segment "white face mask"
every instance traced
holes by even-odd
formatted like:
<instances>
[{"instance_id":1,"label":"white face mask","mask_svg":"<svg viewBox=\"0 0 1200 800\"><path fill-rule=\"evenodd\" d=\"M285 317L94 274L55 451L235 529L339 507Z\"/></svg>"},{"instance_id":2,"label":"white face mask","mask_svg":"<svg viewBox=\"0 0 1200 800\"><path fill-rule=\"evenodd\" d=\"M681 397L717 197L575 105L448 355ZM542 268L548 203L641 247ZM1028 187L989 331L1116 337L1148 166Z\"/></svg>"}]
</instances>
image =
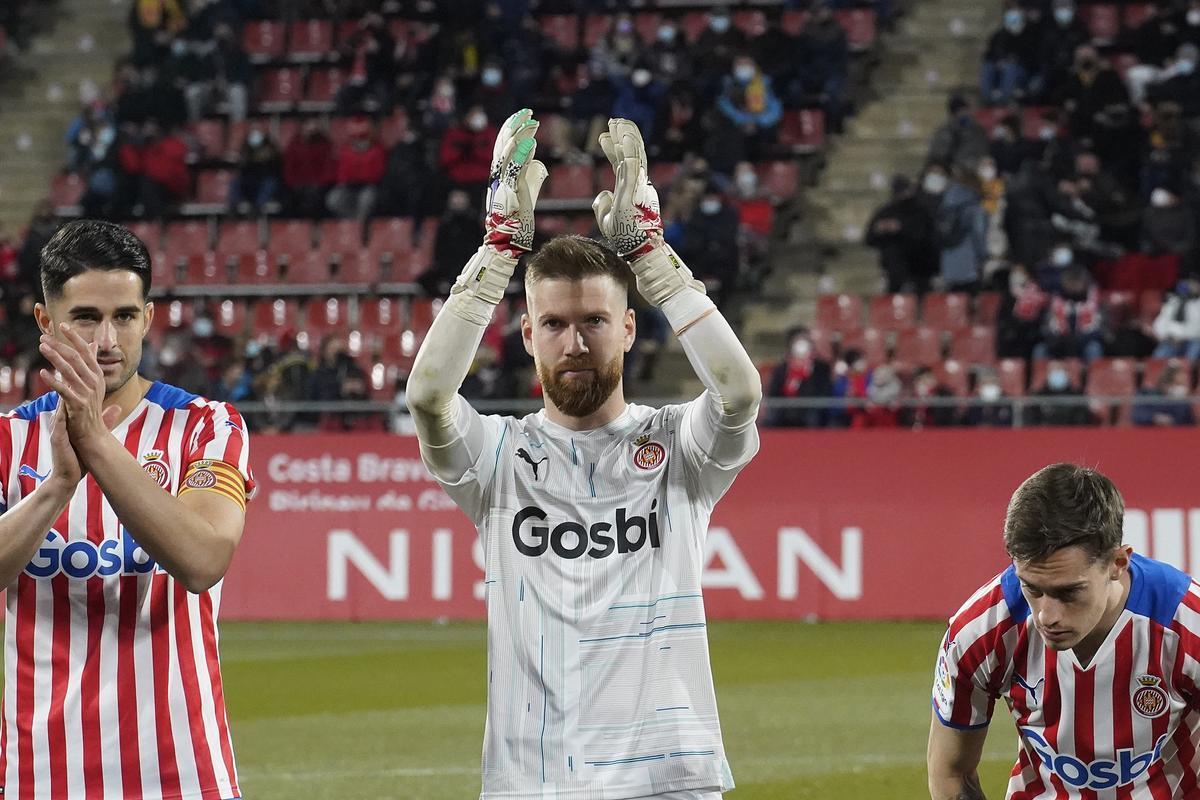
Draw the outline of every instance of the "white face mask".
<instances>
[{"instance_id":1,"label":"white face mask","mask_svg":"<svg viewBox=\"0 0 1200 800\"><path fill-rule=\"evenodd\" d=\"M492 87L498 86L502 80L502 72L498 69L492 68L488 68L482 71L481 80L485 86Z\"/></svg>"},{"instance_id":2,"label":"white face mask","mask_svg":"<svg viewBox=\"0 0 1200 800\"><path fill-rule=\"evenodd\" d=\"M1156 208L1163 208L1168 207L1171 203L1171 196L1170 192L1162 188L1155 188L1151 195L1151 205Z\"/></svg>"},{"instance_id":3,"label":"white face mask","mask_svg":"<svg viewBox=\"0 0 1200 800\"><path fill-rule=\"evenodd\" d=\"M799 339L791 346L791 354L794 359L805 359L811 354L811 343L805 339Z\"/></svg>"},{"instance_id":4,"label":"white face mask","mask_svg":"<svg viewBox=\"0 0 1200 800\"><path fill-rule=\"evenodd\" d=\"M734 71L734 75L737 80L742 83L749 83L755 76L756 71L754 67L750 65L738 65Z\"/></svg>"},{"instance_id":5,"label":"white face mask","mask_svg":"<svg viewBox=\"0 0 1200 800\"><path fill-rule=\"evenodd\" d=\"M1029 279L1024 274L1014 274L1009 276L1009 288L1011 294L1016 295L1024 289Z\"/></svg>"},{"instance_id":6,"label":"white face mask","mask_svg":"<svg viewBox=\"0 0 1200 800\"><path fill-rule=\"evenodd\" d=\"M674 42L676 37L676 31L674 27L670 26L661 26L658 31L658 39L663 42L669 44Z\"/></svg>"},{"instance_id":7,"label":"white face mask","mask_svg":"<svg viewBox=\"0 0 1200 800\"><path fill-rule=\"evenodd\" d=\"M739 190L742 194L747 196L751 195L756 191L757 185L757 176L752 172L745 172L738 175L736 179L736 183Z\"/></svg>"},{"instance_id":8,"label":"white face mask","mask_svg":"<svg viewBox=\"0 0 1200 800\"><path fill-rule=\"evenodd\" d=\"M924 177L922 185L924 190L930 194L938 195L945 191L947 184L947 177L940 173L929 173Z\"/></svg>"},{"instance_id":9,"label":"white face mask","mask_svg":"<svg viewBox=\"0 0 1200 800\"><path fill-rule=\"evenodd\" d=\"M643 69L638 69L633 72L631 76L631 80L634 86L638 88L642 88L649 84L652 77L650 71Z\"/></svg>"},{"instance_id":10,"label":"white face mask","mask_svg":"<svg viewBox=\"0 0 1200 800\"><path fill-rule=\"evenodd\" d=\"M1004 26L1008 31L1014 34L1020 33L1024 27L1024 18L1021 12L1017 10L1012 10L1005 13L1003 18Z\"/></svg>"},{"instance_id":11,"label":"white face mask","mask_svg":"<svg viewBox=\"0 0 1200 800\"><path fill-rule=\"evenodd\" d=\"M487 125L487 118L485 114L479 113L469 115L467 122L469 128L474 131L481 131Z\"/></svg>"},{"instance_id":12,"label":"white face mask","mask_svg":"<svg viewBox=\"0 0 1200 800\"><path fill-rule=\"evenodd\" d=\"M255 130L248 133L247 138L248 144L252 147L258 147L263 143L264 137L263 132Z\"/></svg>"},{"instance_id":13,"label":"white face mask","mask_svg":"<svg viewBox=\"0 0 1200 800\"><path fill-rule=\"evenodd\" d=\"M1186 18L1187 23L1192 26L1200 26L1200 9L1194 8L1187 10Z\"/></svg>"},{"instance_id":14,"label":"white face mask","mask_svg":"<svg viewBox=\"0 0 1200 800\"><path fill-rule=\"evenodd\" d=\"M710 28L715 32L719 34L723 33L729 30L730 26L730 18L726 16L715 16L710 19Z\"/></svg>"},{"instance_id":15,"label":"white face mask","mask_svg":"<svg viewBox=\"0 0 1200 800\"><path fill-rule=\"evenodd\" d=\"M1000 399L1002 393L999 384L988 383L980 386L980 395L981 399L987 402L994 402Z\"/></svg>"},{"instance_id":16,"label":"white face mask","mask_svg":"<svg viewBox=\"0 0 1200 800\"><path fill-rule=\"evenodd\" d=\"M1073 253L1071 249L1066 247L1058 247L1053 250L1051 256L1051 261L1054 266L1059 267L1064 267L1070 265L1073 260Z\"/></svg>"},{"instance_id":17,"label":"white face mask","mask_svg":"<svg viewBox=\"0 0 1200 800\"><path fill-rule=\"evenodd\" d=\"M993 181L997 176L997 171L995 165L989 164L979 166L978 175L982 181Z\"/></svg>"},{"instance_id":18,"label":"white face mask","mask_svg":"<svg viewBox=\"0 0 1200 800\"><path fill-rule=\"evenodd\" d=\"M1047 375L1047 387L1054 391L1063 391L1069 387L1069 376L1065 370L1059 369L1053 369Z\"/></svg>"},{"instance_id":19,"label":"white face mask","mask_svg":"<svg viewBox=\"0 0 1200 800\"><path fill-rule=\"evenodd\" d=\"M195 320L192 327L192 331L194 335L200 338L206 338L212 335L214 329L213 322L206 318L200 318Z\"/></svg>"},{"instance_id":20,"label":"white face mask","mask_svg":"<svg viewBox=\"0 0 1200 800\"><path fill-rule=\"evenodd\" d=\"M1168 395L1172 397L1186 397L1188 393L1188 386L1176 384L1169 387L1168 391Z\"/></svg>"},{"instance_id":21,"label":"white face mask","mask_svg":"<svg viewBox=\"0 0 1200 800\"><path fill-rule=\"evenodd\" d=\"M1046 125L1040 128L1039 133L1039 138L1044 141L1050 141L1057 137L1057 130L1056 126Z\"/></svg>"},{"instance_id":22,"label":"white face mask","mask_svg":"<svg viewBox=\"0 0 1200 800\"><path fill-rule=\"evenodd\" d=\"M699 208L702 214L711 216L717 213L721 210L721 201L718 199L705 199L699 204Z\"/></svg>"},{"instance_id":23,"label":"white face mask","mask_svg":"<svg viewBox=\"0 0 1200 800\"><path fill-rule=\"evenodd\" d=\"M1054 9L1054 19L1062 26L1068 25L1074 20L1074 9L1063 7Z\"/></svg>"}]
</instances>

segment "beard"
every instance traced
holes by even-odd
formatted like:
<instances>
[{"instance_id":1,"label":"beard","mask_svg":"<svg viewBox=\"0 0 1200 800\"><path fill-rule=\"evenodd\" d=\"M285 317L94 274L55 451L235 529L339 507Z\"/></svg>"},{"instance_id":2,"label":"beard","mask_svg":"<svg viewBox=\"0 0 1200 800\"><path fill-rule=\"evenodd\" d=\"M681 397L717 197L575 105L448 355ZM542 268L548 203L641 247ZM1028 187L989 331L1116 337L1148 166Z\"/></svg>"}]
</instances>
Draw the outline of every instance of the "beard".
<instances>
[{"instance_id":1,"label":"beard","mask_svg":"<svg viewBox=\"0 0 1200 800\"><path fill-rule=\"evenodd\" d=\"M539 361L535 364L538 377L547 397L560 411L568 416L581 418L591 416L607 401L620 382L623 374L623 352L618 351L617 355L604 365L596 366L588 361L566 362L553 372ZM591 369L592 373L568 379L560 373L564 370L576 370Z\"/></svg>"}]
</instances>

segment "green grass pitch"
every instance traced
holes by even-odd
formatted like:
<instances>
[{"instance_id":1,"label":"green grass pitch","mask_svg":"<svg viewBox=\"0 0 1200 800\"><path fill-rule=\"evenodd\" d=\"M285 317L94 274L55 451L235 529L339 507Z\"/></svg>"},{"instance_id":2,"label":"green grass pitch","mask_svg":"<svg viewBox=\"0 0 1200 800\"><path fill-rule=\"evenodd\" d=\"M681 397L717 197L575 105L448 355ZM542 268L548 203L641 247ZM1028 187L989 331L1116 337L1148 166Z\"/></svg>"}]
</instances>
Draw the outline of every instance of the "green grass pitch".
<instances>
[{"instance_id":1,"label":"green grass pitch","mask_svg":"<svg viewBox=\"0 0 1200 800\"><path fill-rule=\"evenodd\" d=\"M485 634L482 624L376 623L226 623L222 625L223 672L243 792L248 800L393 800L462 800L477 797L485 695ZM727 796L732 800L794 800L862 797L874 800L912 800L926 797L924 765L933 659L944 627L934 623L879 623L719 622L710 626L710 642L724 739L738 788ZM1000 798L1016 751L1016 734L1003 708L999 706L981 772L988 797Z\"/></svg>"}]
</instances>

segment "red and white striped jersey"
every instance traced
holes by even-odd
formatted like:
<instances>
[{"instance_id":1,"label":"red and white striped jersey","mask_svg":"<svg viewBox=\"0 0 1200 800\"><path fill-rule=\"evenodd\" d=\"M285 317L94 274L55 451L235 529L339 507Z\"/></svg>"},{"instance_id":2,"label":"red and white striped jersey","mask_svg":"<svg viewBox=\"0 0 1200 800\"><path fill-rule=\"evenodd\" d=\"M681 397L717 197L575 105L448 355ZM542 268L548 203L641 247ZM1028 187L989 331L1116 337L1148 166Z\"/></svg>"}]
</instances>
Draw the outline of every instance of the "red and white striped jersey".
<instances>
[{"instance_id":1,"label":"red and white striped jersey","mask_svg":"<svg viewBox=\"0 0 1200 800\"><path fill-rule=\"evenodd\" d=\"M1082 668L1072 652L1049 649L1030 620L1030 610L1012 566L979 590L951 620L937 660L933 697L934 710L944 725L964 730L988 726L996 698L1003 698L1011 711L1022 743L1007 789L1007 800L1083 798L1089 800L1162 800L1200 797L1200 738L1200 586L1171 566L1134 554L1130 568L1131 583L1125 609L1088 666Z\"/></svg>"},{"instance_id":2,"label":"red and white striped jersey","mask_svg":"<svg viewBox=\"0 0 1200 800\"><path fill-rule=\"evenodd\" d=\"M0 773L5 797L56 800L68 798L227 800L240 796L219 671L217 622L221 586L193 595L155 563L123 529L93 477L87 476L23 573L7 589L3 723L0 733ZM112 431L163 489L175 494L189 463L204 459L225 461L238 468L250 492L254 484L248 468L248 438L242 419L231 405L206 400L163 383L155 383L134 411ZM9 509L34 488L51 470L50 420L59 398L52 392L0 418L0 504Z\"/></svg>"}]
</instances>

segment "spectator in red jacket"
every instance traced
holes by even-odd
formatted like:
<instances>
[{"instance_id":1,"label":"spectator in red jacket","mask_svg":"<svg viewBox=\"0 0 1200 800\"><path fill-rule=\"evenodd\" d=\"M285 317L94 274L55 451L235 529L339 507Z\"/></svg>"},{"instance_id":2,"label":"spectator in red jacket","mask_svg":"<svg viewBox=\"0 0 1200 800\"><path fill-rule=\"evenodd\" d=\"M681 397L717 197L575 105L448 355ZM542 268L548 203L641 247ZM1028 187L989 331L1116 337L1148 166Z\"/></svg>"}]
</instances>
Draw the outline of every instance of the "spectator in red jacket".
<instances>
[{"instance_id":1,"label":"spectator in red jacket","mask_svg":"<svg viewBox=\"0 0 1200 800\"><path fill-rule=\"evenodd\" d=\"M136 178L137 192L137 202L141 204L143 217L159 217L165 215L168 207L184 200L190 187L190 175L186 161L188 153L187 144L173 131L164 135L157 122L149 121L143 126L141 140L130 140L123 145L120 154L120 163L126 174Z\"/></svg>"},{"instance_id":2,"label":"spectator in red jacket","mask_svg":"<svg viewBox=\"0 0 1200 800\"><path fill-rule=\"evenodd\" d=\"M442 139L439 154L439 164L449 183L448 189L464 189L474 197L482 197L488 180L493 146L497 131L489 122L485 111L481 105L470 106L459 122L447 129Z\"/></svg>"},{"instance_id":3,"label":"spectator in red jacket","mask_svg":"<svg viewBox=\"0 0 1200 800\"><path fill-rule=\"evenodd\" d=\"M292 137L285 149L283 156L283 181L286 191L286 201L290 212L297 215L315 218L321 216L325 208L326 194L337 179L337 163L332 143L317 121L312 120L305 123L300 134Z\"/></svg>"},{"instance_id":4,"label":"spectator in red jacket","mask_svg":"<svg viewBox=\"0 0 1200 800\"><path fill-rule=\"evenodd\" d=\"M338 150L337 184L329 194L328 205L331 212L341 217L366 219L370 216L375 204L378 186L385 172L387 155L385 150L374 134L369 122L363 118L352 128L349 141Z\"/></svg>"}]
</instances>

